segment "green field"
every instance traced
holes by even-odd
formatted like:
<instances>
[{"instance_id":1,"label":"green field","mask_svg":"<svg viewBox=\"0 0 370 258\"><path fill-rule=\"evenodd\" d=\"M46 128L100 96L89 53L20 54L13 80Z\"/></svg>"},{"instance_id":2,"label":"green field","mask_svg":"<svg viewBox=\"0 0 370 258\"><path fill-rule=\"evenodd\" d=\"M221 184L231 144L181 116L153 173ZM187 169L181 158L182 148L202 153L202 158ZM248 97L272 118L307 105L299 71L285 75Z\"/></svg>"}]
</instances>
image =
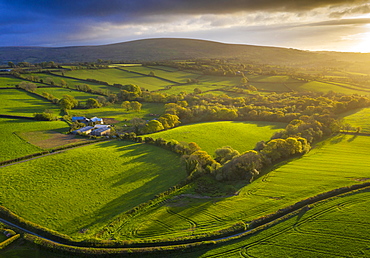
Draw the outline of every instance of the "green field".
<instances>
[{"instance_id":1,"label":"green field","mask_svg":"<svg viewBox=\"0 0 370 258\"><path fill-rule=\"evenodd\" d=\"M96 99L99 95L83 92L75 90L72 90L64 88L58 87L60 88L40 88L36 89L36 93L40 94L40 95L44 92L51 94L55 97L59 99L63 98L64 95L68 95L73 96L76 100L84 102L85 101L89 98L93 98Z\"/></svg>"},{"instance_id":2,"label":"green field","mask_svg":"<svg viewBox=\"0 0 370 258\"><path fill-rule=\"evenodd\" d=\"M0 77L0 88L13 87L14 87L24 81L25 80L20 79L10 76L3 75L1 76Z\"/></svg>"},{"instance_id":3,"label":"green field","mask_svg":"<svg viewBox=\"0 0 370 258\"><path fill-rule=\"evenodd\" d=\"M135 117L139 117L146 120L153 119L153 116L150 116L150 114L156 114L160 115L164 113L164 104L160 103L141 103L143 104L140 112L132 111L133 110L128 111L120 106L122 104L116 104L105 107L93 109L76 109L69 111L72 115L92 117L96 116L104 118L112 118L120 122L119 125L127 124L129 120Z\"/></svg>"},{"instance_id":4,"label":"green field","mask_svg":"<svg viewBox=\"0 0 370 258\"><path fill-rule=\"evenodd\" d=\"M348 123L352 125L354 127L361 127L361 131L360 132L366 133L370 133L370 108L366 108L362 109L358 109L347 113L345 113L342 115L344 123Z\"/></svg>"},{"instance_id":5,"label":"green field","mask_svg":"<svg viewBox=\"0 0 370 258\"><path fill-rule=\"evenodd\" d=\"M0 140L0 161L3 161L16 158L35 153L42 151L40 147L35 146L31 144L21 136L24 133L39 131L44 131L49 130L61 132L62 131L68 131L69 127L65 122L58 121L46 122L36 121L21 119L12 119L0 118L0 129L1 133Z\"/></svg>"},{"instance_id":6,"label":"green field","mask_svg":"<svg viewBox=\"0 0 370 258\"><path fill-rule=\"evenodd\" d=\"M142 67L136 66L138 67L124 67L125 70L132 71L148 75L150 72L154 72L154 75L157 76L161 78L167 79L178 83L186 83L188 78L189 79L194 79L200 76L197 74L180 71L176 69L168 67L158 66L146 67Z\"/></svg>"},{"instance_id":7,"label":"green field","mask_svg":"<svg viewBox=\"0 0 370 258\"><path fill-rule=\"evenodd\" d=\"M177 127L170 130L160 132L149 135L154 138L162 138L168 140L174 139L180 142L196 142L200 147L211 155L213 155L216 149L225 146L230 146L242 153L242 152L253 149L257 142L264 140L265 141L269 140L272 135L277 131L285 128L286 124L284 123L258 122L246 122L224 121L222 122L217 122L199 123Z\"/></svg>"},{"instance_id":8,"label":"green field","mask_svg":"<svg viewBox=\"0 0 370 258\"><path fill-rule=\"evenodd\" d=\"M237 196L227 197L220 197L200 198L189 196L170 200L165 204L146 211L125 222L125 227L120 227L119 223L110 229L113 235L121 239L162 238L172 238L206 233L215 230L226 228L238 222L247 222L258 217L265 215L304 199L336 188L355 184L369 179L370 160L368 158L368 151L370 144L370 137L364 136L353 136L339 135L326 141L304 156L277 166L274 170L242 188ZM107 239L111 235L105 235Z\"/></svg>"},{"instance_id":9,"label":"green field","mask_svg":"<svg viewBox=\"0 0 370 258\"><path fill-rule=\"evenodd\" d=\"M127 72L117 69L100 69L96 70L77 70L65 72L65 75L77 78L84 79L88 79L88 78L106 82L110 84L120 84L124 85L129 84L134 84L149 90L151 91L163 88L171 83L152 77L148 76L144 76L132 73Z\"/></svg>"},{"instance_id":10,"label":"green field","mask_svg":"<svg viewBox=\"0 0 370 258\"><path fill-rule=\"evenodd\" d=\"M57 76L52 74L42 73L35 73L31 75L33 75L37 77L44 80L45 82L47 78L51 78L55 83L56 85L60 85L61 84L61 80L64 80L67 86L73 89L75 89L76 84L77 85L81 85L85 84L90 86L93 90L100 90L104 93L108 93L110 92L115 93L119 92L119 89L117 88L105 85L87 81L83 80L87 78L82 78L82 80L65 77ZM68 73L69 72L64 72L67 77Z\"/></svg>"},{"instance_id":11,"label":"green field","mask_svg":"<svg viewBox=\"0 0 370 258\"><path fill-rule=\"evenodd\" d=\"M0 91L1 96L0 115L11 115L18 116L33 117L33 114L43 112L47 109L51 111L56 115L58 115L60 111L59 106L52 104L44 99L36 95L26 92L22 90L13 89L4 89Z\"/></svg>"},{"instance_id":12,"label":"green field","mask_svg":"<svg viewBox=\"0 0 370 258\"><path fill-rule=\"evenodd\" d=\"M237 240L214 246L214 247L185 254L178 254L177 257L259 257L263 258L268 257L278 258L279 257L370 257L370 241L368 237L370 233L370 226L368 210L370 203L370 188L353 194L349 194L334 198L328 200L311 206L310 210L301 212L297 215L285 221L254 235Z\"/></svg>"},{"instance_id":13,"label":"green field","mask_svg":"<svg viewBox=\"0 0 370 258\"><path fill-rule=\"evenodd\" d=\"M73 149L56 154L2 168L0 189L1 195L0 204L8 208L20 216L26 219L44 226L73 236L77 238L86 238L104 225L117 215L122 213L166 190L184 179L186 174L178 156L171 152L155 146L121 141L110 141ZM82 229L89 229L85 234L77 233Z\"/></svg>"}]
</instances>

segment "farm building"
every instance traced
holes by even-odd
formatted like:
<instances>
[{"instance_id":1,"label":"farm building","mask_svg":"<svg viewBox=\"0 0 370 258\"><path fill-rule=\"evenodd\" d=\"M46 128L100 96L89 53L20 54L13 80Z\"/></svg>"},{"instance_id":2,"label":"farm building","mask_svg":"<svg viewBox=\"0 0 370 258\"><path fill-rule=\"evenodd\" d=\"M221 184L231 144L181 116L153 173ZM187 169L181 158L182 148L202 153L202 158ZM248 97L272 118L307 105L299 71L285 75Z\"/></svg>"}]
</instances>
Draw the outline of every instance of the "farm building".
<instances>
[{"instance_id":1,"label":"farm building","mask_svg":"<svg viewBox=\"0 0 370 258\"><path fill-rule=\"evenodd\" d=\"M88 122L88 119L85 117L77 116L73 116L71 120L73 121L71 122L75 122L86 123Z\"/></svg>"},{"instance_id":2,"label":"farm building","mask_svg":"<svg viewBox=\"0 0 370 258\"><path fill-rule=\"evenodd\" d=\"M103 124L103 119L102 118L94 117L89 120L92 122L98 124Z\"/></svg>"},{"instance_id":3,"label":"farm building","mask_svg":"<svg viewBox=\"0 0 370 258\"><path fill-rule=\"evenodd\" d=\"M109 135L109 134L111 130L111 128L109 127L100 127L102 128L98 128L92 131L91 134L92 135L101 136L105 135Z\"/></svg>"},{"instance_id":4,"label":"farm building","mask_svg":"<svg viewBox=\"0 0 370 258\"><path fill-rule=\"evenodd\" d=\"M83 127L79 129L72 131L73 134L90 134L91 132L94 128L95 127L90 126L87 126Z\"/></svg>"}]
</instances>

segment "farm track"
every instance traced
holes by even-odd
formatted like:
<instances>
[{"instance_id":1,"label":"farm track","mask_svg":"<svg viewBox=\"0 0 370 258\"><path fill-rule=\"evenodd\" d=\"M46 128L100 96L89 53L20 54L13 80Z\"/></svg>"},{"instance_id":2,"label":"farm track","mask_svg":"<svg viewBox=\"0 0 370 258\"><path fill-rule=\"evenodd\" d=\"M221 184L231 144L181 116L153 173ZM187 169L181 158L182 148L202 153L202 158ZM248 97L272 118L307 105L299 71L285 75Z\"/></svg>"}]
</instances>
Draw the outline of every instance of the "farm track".
<instances>
[{"instance_id":1,"label":"farm track","mask_svg":"<svg viewBox=\"0 0 370 258\"><path fill-rule=\"evenodd\" d=\"M241 255L248 255L245 257L254 257L248 254L248 249L249 249L259 244L262 244L269 240L273 239L275 237L285 233L291 229L288 227L261 239L249 244L245 245L244 247L240 247L227 251L222 254L229 254L229 255L238 253ZM263 226L266 224L272 225L278 222L281 222L281 217L285 220L293 215L297 216L297 214L293 214L299 210L304 211L304 208L300 207L302 208L297 208L284 215L281 216L269 222L267 222L254 229L249 229L243 232L229 236L224 237L211 240L209 241L222 241L234 239L243 237L253 230L260 231L259 227ZM45 240L50 241L54 243L72 247L81 246L77 243L74 245L62 243L57 241L54 241L25 229L19 226L4 219L0 218L0 222L1 222L10 226L18 229L29 234L33 235ZM352 190L348 189L343 192L335 194L319 200L314 200L308 204L302 207L308 207L308 205L319 202L341 195L367 188L369 188L369 184L364 184ZM193 221L182 215L168 209L167 208L168 213L172 215L178 216L186 221L194 228L198 225ZM163 248L167 246L176 245L176 241L175 243L164 246L159 245L155 247L148 247L149 249L154 251L157 248ZM334 205L331 209L327 209L318 214L328 213L332 209L336 209L338 205ZM319 253L326 254L326 252L322 250L314 250ZM202 240L196 240L189 243L196 243L203 242ZM297 249L309 251L309 250L303 248L295 247ZM208 257L219 257L220 253L215 255ZM321 216L316 214L310 218ZM345 203L352 203L352 201L344 202ZM370 240L361 239L364 241L368 241ZM303 220L307 222L307 219ZM105 249L103 247L99 249ZM116 249L120 249L118 246ZM135 249L134 247L129 249Z\"/></svg>"}]
</instances>

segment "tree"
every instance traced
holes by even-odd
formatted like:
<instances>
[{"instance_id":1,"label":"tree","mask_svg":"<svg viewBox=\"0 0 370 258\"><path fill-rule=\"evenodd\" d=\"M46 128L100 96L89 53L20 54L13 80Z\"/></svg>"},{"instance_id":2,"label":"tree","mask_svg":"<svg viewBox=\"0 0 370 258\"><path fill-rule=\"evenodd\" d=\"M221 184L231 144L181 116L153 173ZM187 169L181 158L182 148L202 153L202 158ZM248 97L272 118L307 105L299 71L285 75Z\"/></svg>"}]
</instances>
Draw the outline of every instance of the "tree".
<instances>
[{"instance_id":1,"label":"tree","mask_svg":"<svg viewBox=\"0 0 370 258\"><path fill-rule=\"evenodd\" d=\"M151 133L159 131L164 130L164 128L161 122L157 120L152 120L150 121L143 127L142 131L145 133Z\"/></svg>"},{"instance_id":2,"label":"tree","mask_svg":"<svg viewBox=\"0 0 370 258\"><path fill-rule=\"evenodd\" d=\"M236 150L229 146L227 146L220 148L216 149L215 153L216 155L215 160L221 164L223 164L230 160L236 156L240 155L240 153Z\"/></svg>"},{"instance_id":3,"label":"tree","mask_svg":"<svg viewBox=\"0 0 370 258\"><path fill-rule=\"evenodd\" d=\"M59 99L59 104L63 110L69 110L73 108L78 106L78 101L72 96L68 95L64 95L62 99L60 101Z\"/></svg>"},{"instance_id":4,"label":"tree","mask_svg":"<svg viewBox=\"0 0 370 258\"><path fill-rule=\"evenodd\" d=\"M15 68L15 64L13 62L9 61L8 64L9 67L11 68Z\"/></svg>"},{"instance_id":5,"label":"tree","mask_svg":"<svg viewBox=\"0 0 370 258\"><path fill-rule=\"evenodd\" d=\"M87 98L86 104L87 108L99 108L103 105L101 104L97 101L97 100L93 98L89 98L88 100Z\"/></svg>"},{"instance_id":6,"label":"tree","mask_svg":"<svg viewBox=\"0 0 370 258\"><path fill-rule=\"evenodd\" d=\"M174 115L166 113L167 114L162 115L158 120L162 123L165 129L173 128L174 127L180 124L179 117L176 115Z\"/></svg>"},{"instance_id":7,"label":"tree","mask_svg":"<svg viewBox=\"0 0 370 258\"><path fill-rule=\"evenodd\" d=\"M125 101L121 104L122 108L126 109L126 111L129 111L131 108L131 103L129 101Z\"/></svg>"},{"instance_id":8,"label":"tree","mask_svg":"<svg viewBox=\"0 0 370 258\"><path fill-rule=\"evenodd\" d=\"M137 112L140 112L142 105L140 102L136 101L132 101L130 104L132 109Z\"/></svg>"},{"instance_id":9,"label":"tree","mask_svg":"<svg viewBox=\"0 0 370 258\"><path fill-rule=\"evenodd\" d=\"M139 133L139 129L145 125L146 121L141 118L135 117L130 120L130 122L133 126L135 131L135 134L138 134Z\"/></svg>"},{"instance_id":10,"label":"tree","mask_svg":"<svg viewBox=\"0 0 370 258\"><path fill-rule=\"evenodd\" d=\"M18 87L30 92L34 92L37 88L37 85L33 83L24 81L22 82L18 85Z\"/></svg>"}]
</instances>

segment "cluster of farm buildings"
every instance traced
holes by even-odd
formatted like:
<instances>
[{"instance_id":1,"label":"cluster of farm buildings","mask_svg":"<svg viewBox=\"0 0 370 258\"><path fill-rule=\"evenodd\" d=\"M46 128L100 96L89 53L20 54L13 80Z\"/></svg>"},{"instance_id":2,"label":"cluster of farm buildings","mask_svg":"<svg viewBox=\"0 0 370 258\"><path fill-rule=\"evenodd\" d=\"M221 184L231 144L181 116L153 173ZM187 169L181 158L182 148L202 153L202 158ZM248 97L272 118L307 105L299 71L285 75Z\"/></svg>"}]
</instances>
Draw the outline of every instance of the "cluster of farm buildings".
<instances>
[{"instance_id":1,"label":"cluster of farm buildings","mask_svg":"<svg viewBox=\"0 0 370 258\"><path fill-rule=\"evenodd\" d=\"M72 117L72 122L76 122L83 123L87 126L85 126L76 130L72 131L73 134L82 134L98 136L102 136L109 135L111 131L111 126L109 125L104 124L104 122L102 118L100 118L94 117L90 119L85 117Z\"/></svg>"}]
</instances>

